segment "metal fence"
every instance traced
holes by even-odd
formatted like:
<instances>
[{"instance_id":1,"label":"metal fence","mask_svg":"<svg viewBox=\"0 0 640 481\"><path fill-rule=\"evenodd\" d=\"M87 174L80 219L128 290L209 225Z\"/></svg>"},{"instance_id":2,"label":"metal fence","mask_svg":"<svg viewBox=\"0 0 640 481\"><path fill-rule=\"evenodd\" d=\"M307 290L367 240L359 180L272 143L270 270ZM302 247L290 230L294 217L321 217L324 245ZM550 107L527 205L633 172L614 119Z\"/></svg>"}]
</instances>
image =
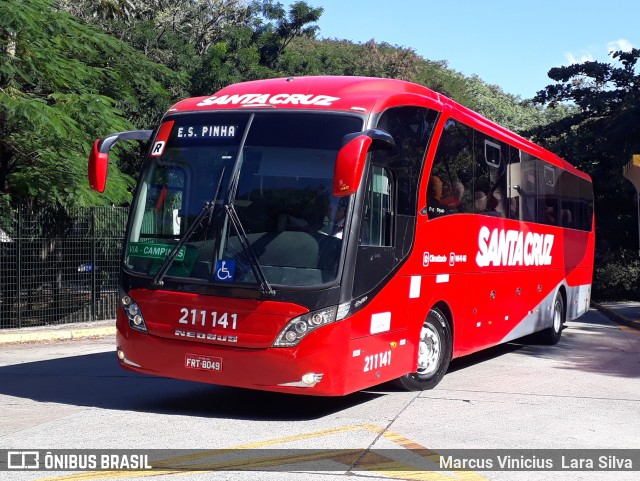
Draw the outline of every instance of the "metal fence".
<instances>
[{"instance_id":1,"label":"metal fence","mask_svg":"<svg viewBox=\"0 0 640 481\"><path fill-rule=\"evenodd\" d=\"M119 207L93 207L68 210L49 208L35 210L25 207L7 209L0 212L0 328L13 328L82 322L115 318L117 302L117 283L122 243L126 226L127 209Z\"/></svg>"}]
</instances>

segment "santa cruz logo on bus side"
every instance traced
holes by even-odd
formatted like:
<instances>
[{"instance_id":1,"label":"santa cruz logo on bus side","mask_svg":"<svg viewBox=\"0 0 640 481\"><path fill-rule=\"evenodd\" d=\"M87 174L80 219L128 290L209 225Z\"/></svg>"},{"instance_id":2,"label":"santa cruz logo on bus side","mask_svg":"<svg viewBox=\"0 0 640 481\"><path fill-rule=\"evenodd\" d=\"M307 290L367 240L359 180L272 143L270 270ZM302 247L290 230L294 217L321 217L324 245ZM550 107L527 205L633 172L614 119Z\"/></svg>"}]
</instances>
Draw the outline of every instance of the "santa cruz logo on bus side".
<instances>
[{"instance_id":1,"label":"santa cruz logo on bus side","mask_svg":"<svg viewBox=\"0 0 640 481\"><path fill-rule=\"evenodd\" d=\"M213 96L206 99L197 104L197 106L224 105L244 105L248 106L255 105L295 105L318 106L331 106L333 102L341 99L325 95L303 94L236 94L232 95Z\"/></svg>"},{"instance_id":2,"label":"santa cruz logo on bus side","mask_svg":"<svg viewBox=\"0 0 640 481\"><path fill-rule=\"evenodd\" d=\"M529 232L525 233L517 230L494 229L492 231L484 225L480 230L478 240L478 252L476 256L476 262L479 267L496 266L546 266L552 264L552 249L555 235Z\"/></svg>"}]
</instances>

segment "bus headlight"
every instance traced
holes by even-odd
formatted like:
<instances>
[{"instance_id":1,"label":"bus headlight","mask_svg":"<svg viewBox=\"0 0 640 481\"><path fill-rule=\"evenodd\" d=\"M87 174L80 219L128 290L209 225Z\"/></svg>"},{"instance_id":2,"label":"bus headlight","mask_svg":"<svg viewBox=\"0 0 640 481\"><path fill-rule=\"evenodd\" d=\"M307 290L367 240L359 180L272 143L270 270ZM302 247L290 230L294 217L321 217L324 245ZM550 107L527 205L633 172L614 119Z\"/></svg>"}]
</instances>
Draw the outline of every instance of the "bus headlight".
<instances>
[{"instance_id":1,"label":"bus headlight","mask_svg":"<svg viewBox=\"0 0 640 481\"><path fill-rule=\"evenodd\" d=\"M304 314L291 320L280 333L273 344L273 347L292 347L297 345L301 339L314 330L327 324L332 323L336 320L337 306L328 308Z\"/></svg>"},{"instance_id":2,"label":"bus headlight","mask_svg":"<svg viewBox=\"0 0 640 481\"><path fill-rule=\"evenodd\" d=\"M120 304L128 319L130 328L147 333L147 328L139 306L132 298L121 290L120 293Z\"/></svg>"}]
</instances>

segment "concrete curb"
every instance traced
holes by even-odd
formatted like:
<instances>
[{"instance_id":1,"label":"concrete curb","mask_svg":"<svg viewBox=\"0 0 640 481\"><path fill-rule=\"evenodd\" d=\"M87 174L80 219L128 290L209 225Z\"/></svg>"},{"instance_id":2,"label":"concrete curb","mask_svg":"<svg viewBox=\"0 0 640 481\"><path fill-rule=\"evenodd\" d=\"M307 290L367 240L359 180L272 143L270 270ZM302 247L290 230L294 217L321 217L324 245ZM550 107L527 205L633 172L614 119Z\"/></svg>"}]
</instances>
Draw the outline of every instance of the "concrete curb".
<instances>
[{"instance_id":1,"label":"concrete curb","mask_svg":"<svg viewBox=\"0 0 640 481\"><path fill-rule=\"evenodd\" d=\"M633 320L621 315L614 310L602 305L596 303L592 303L592 306L604 315L611 320L615 322L635 329L640 330L640 320Z\"/></svg>"},{"instance_id":2,"label":"concrete curb","mask_svg":"<svg viewBox=\"0 0 640 481\"><path fill-rule=\"evenodd\" d=\"M115 319L111 320L91 322L87 323L69 324L58 326L48 326L29 328L0 330L0 345L7 344L38 342L48 342L79 339L98 337L115 336L116 330L115 323Z\"/></svg>"}]
</instances>

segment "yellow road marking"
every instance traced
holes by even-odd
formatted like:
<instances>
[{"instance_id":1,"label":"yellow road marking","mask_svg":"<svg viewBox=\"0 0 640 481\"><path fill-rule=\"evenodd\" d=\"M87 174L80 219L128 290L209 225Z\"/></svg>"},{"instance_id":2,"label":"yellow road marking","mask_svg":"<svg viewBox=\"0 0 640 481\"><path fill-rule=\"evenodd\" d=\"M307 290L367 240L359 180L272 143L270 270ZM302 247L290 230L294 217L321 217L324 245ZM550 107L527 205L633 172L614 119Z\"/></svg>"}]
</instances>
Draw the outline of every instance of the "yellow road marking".
<instances>
[{"instance_id":1,"label":"yellow road marking","mask_svg":"<svg viewBox=\"0 0 640 481\"><path fill-rule=\"evenodd\" d=\"M206 471L245 471L284 465L290 465L313 461L332 461L350 467L355 465L356 469L376 473L393 479L425 481L439 481L464 480L478 481L487 479L473 472L457 472L446 474L442 472L422 471L414 466L395 460L374 451L369 451L359 459L362 454L353 449L329 450L299 454L219 461L185 465L183 470L171 466L190 461L202 461L211 456L219 457L225 454L236 454L241 450L257 449L302 440L328 436L345 432L366 431L382 435L395 444L422 457L435 465L439 465L439 457L438 453L398 434L372 424L361 424L306 433L269 440L239 445L234 447L206 451L154 461L154 469L150 471L94 471L77 473L49 478L42 478L42 481L87 481L101 479L117 479L135 477L151 477L156 476L196 474ZM166 465L168 469L156 469Z\"/></svg>"},{"instance_id":2,"label":"yellow road marking","mask_svg":"<svg viewBox=\"0 0 640 481\"><path fill-rule=\"evenodd\" d=\"M619 329L629 333L640 334L640 330L637 328L621 324L616 325ZM637 323L639 321L634 321L634 323Z\"/></svg>"}]
</instances>

